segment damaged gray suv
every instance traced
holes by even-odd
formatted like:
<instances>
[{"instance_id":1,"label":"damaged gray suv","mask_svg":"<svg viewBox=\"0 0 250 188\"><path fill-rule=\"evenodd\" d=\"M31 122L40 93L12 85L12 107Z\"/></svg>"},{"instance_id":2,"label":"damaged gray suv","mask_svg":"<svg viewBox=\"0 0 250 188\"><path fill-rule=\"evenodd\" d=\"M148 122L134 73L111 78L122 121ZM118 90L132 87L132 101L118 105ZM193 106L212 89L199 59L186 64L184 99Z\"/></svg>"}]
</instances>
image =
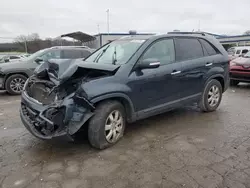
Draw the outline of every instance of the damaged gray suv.
<instances>
[{"instance_id":1,"label":"damaged gray suv","mask_svg":"<svg viewBox=\"0 0 250 188\"><path fill-rule=\"evenodd\" d=\"M194 103L198 103L202 111L209 112L216 110L221 101L223 92L227 89L229 81L229 61L227 53L217 40L204 34L183 33L152 36L133 36L117 40L105 45L84 60L51 60L44 63L37 68L34 74L26 81L22 95L20 114L22 122L33 135L44 140L66 135L72 137L83 128L87 129L90 144L96 148L103 149L117 143L123 135L126 123L131 122L168 111L175 108Z\"/></svg>"}]
</instances>

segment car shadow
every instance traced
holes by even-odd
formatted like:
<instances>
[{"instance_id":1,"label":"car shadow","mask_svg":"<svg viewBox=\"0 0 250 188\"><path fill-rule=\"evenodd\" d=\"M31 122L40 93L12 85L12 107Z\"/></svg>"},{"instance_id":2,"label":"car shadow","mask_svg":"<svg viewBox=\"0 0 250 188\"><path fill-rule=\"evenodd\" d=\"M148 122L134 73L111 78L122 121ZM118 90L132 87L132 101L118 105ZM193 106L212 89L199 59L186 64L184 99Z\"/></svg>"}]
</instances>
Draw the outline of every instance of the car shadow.
<instances>
[{"instance_id":1,"label":"car shadow","mask_svg":"<svg viewBox=\"0 0 250 188\"><path fill-rule=\"evenodd\" d=\"M176 126L176 124L174 125L171 123L176 121L176 119L182 116L187 116L190 114L196 114L197 112L197 108L192 106L192 107L181 108L179 109L174 110L158 115L142 120L136 121L137 122L127 124L124 135L123 142L126 146L130 141L130 140L135 138L142 133L146 131L150 130L149 133L153 127L156 129L161 129L163 125L165 127L172 126ZM89 143L87 133L87 129L83 129L83 130L74 136L75 140L66 139L65 137L61 138L55 138L51 140L43 141L39 143L42 149L43 148L48 148L52 149L54 154L57 153L56 155L63 152L71 153L77 151L81 150L83 152L91 152L100 151L91 147ZM37 151L39 154L39 149Z\"/></svg>"},{"instance_id":2,"label":"car shadow","mask_svg":"<svg viewBox=\"0 0 250 188\"><path fill-rule=\"evenodd\" d=\"M236 86L230 86L230 88L234 88L245 89L250 89L250 83L240 83Z\"/></svg>"}]
</instances>

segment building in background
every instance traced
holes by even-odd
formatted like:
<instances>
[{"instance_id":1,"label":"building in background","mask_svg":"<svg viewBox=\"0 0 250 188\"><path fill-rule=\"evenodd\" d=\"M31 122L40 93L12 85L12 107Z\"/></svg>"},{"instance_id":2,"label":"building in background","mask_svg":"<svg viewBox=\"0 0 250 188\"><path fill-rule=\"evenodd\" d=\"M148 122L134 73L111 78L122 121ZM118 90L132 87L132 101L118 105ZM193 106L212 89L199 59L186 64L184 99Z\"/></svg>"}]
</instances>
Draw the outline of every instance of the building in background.
<instances>
[{"instance_id":1,"label":"building in background","mask_svg":"<svg viewBox=\"0 0 250 188\"><path fill-rule=\"evenodd\" d=\"M81 44L89 47L92 48L96 49L104 45L109 42L120 38L125 36L140 35L156 35L153 33L138 33L135 31L130 31L127 33L100 33L95 35L91 35L77 31L79 32L75 32L62 35L59 37L70 37L81 42ZM213 36L218 39L225 49L227 49L233 46L249 46L250 44L250 35L241 35L233 36L216 34L207 32L199 31L197 32L205 33L205 34ZM174 32L180 32L180 30L174 30Z\"/></svg>"},{"instance_id":2,"label":"building in background","mask_svg":"<svg viewBox=\"0 0 250 188\"><path fill-rule=\"evenodd\" d=\"M140 36L149 35L156 35L152 33L138 33L135 31L130 31L127 33L100 33L95 35L91 35L78 31L79 32L75 32L61 35L60 37L69 37L79 41L81 41L82 45L87 46L91 48L97 49L109 42L120 38L125 36L142 35Z\"/></svg>"},{"instance_id":3,"label":"building in background","mask_svg":"<svg viewBox=\"0 0 250 188\"><path fill-rule=\"evenodd\" d=\"M125 36L139 35L141 36L148 35L146 36L151 35L152 35L152 36L156 34L150 33L142 33L130 32L128 33L102 33L95 35L94 35L96 39L92 41L86 43L84 44L92 48L96 48L96 49L106 44L107 43L112 41L115 40L119 39Z\"/></svg>"}]
</instances>

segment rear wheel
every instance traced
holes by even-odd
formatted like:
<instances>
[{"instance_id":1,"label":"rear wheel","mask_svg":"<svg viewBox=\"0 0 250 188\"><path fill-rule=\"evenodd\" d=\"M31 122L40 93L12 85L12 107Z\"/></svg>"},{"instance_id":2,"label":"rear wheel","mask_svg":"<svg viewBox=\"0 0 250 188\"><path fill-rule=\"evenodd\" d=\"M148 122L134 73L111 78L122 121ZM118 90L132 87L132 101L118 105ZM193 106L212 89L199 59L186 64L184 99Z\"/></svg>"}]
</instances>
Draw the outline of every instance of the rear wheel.
<instances>
[{"instance_id":1,"label":"rear wheel","mask_svg":"<svg viewBox=\"0 0 250 188\"><path fill-rule=\"evenodd\" d=\"M105 101L107 102L100 103L97 107L95 111L95 115L90 119L88 130L88 136L90 144L94 147L99 149L103 149L111 146L118 142L123 136L126 120L125 116L125 111L123 105L117 101Z\"/></svg>"},{"instance_id":2,"label":"rear wheel","mask_svg":"<svg viewBox=\"0 0 250 188\"><path fill-rule=\"evenodd\" d=\"M203 92L201 100L199 105L201 110L205 112L209 112L214 111L217 109L220 104L222 97L222 87L219 81L214 79L212 79L207 83Z\"/></svg>"},{"instance_id":3,"label":"rear wheel","mask_svg":"<svg viewBox=\"0 0 250 188\"><path fill-rule=\"evenodd\" d=\"M231 86L235 86L239 84L239 81L235 80L230 80L230 84Z\"/></svg>"},{"instance_id":4,"label":"rear wheel","mask_svg":"<svg viewBox=\"0 0 250 188\"><path fill-rule=\"evenodd\" d=\"M11 75L11 76L7 78L5 85L5 87L8 93L13 95L17 95L21 94L22 91L25 83L27 79L27 77L23 75L19 74L14 74L16 75Z\"/></svg>"}]
</instances>

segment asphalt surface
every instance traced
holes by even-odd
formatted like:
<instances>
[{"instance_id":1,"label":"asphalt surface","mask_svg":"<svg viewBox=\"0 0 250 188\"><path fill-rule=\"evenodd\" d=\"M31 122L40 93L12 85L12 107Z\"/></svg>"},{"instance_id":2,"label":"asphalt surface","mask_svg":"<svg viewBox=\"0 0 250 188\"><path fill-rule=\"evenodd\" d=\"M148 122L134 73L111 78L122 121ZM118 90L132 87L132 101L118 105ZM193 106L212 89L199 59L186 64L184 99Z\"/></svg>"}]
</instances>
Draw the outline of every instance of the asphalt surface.
<instances>
[{"instance_id":1,"label":"asphalt surface","mask_svg":"<svg viewBox=\"0 0 250 188\"><path fill-rule=\"evenodd\" d=\"M205 188L222 187L239 188L250 187L250 85L241 85L230 89L223 96L222 102L218 110L212 113L202 113L195 107L188 107L170 112L128 125L123 139L117 144L111 148L101 151L91 148L86 139L76 143L69 142L65 140L42 141L35 138L24 128L19 117L19 106L20 100L19 96L10 96L0 92L0 188L21 188L25 187L32 188L92 188L107 187L111 188L136 187L160 187L178 187Z\"/></svg>"}]
</instances>

